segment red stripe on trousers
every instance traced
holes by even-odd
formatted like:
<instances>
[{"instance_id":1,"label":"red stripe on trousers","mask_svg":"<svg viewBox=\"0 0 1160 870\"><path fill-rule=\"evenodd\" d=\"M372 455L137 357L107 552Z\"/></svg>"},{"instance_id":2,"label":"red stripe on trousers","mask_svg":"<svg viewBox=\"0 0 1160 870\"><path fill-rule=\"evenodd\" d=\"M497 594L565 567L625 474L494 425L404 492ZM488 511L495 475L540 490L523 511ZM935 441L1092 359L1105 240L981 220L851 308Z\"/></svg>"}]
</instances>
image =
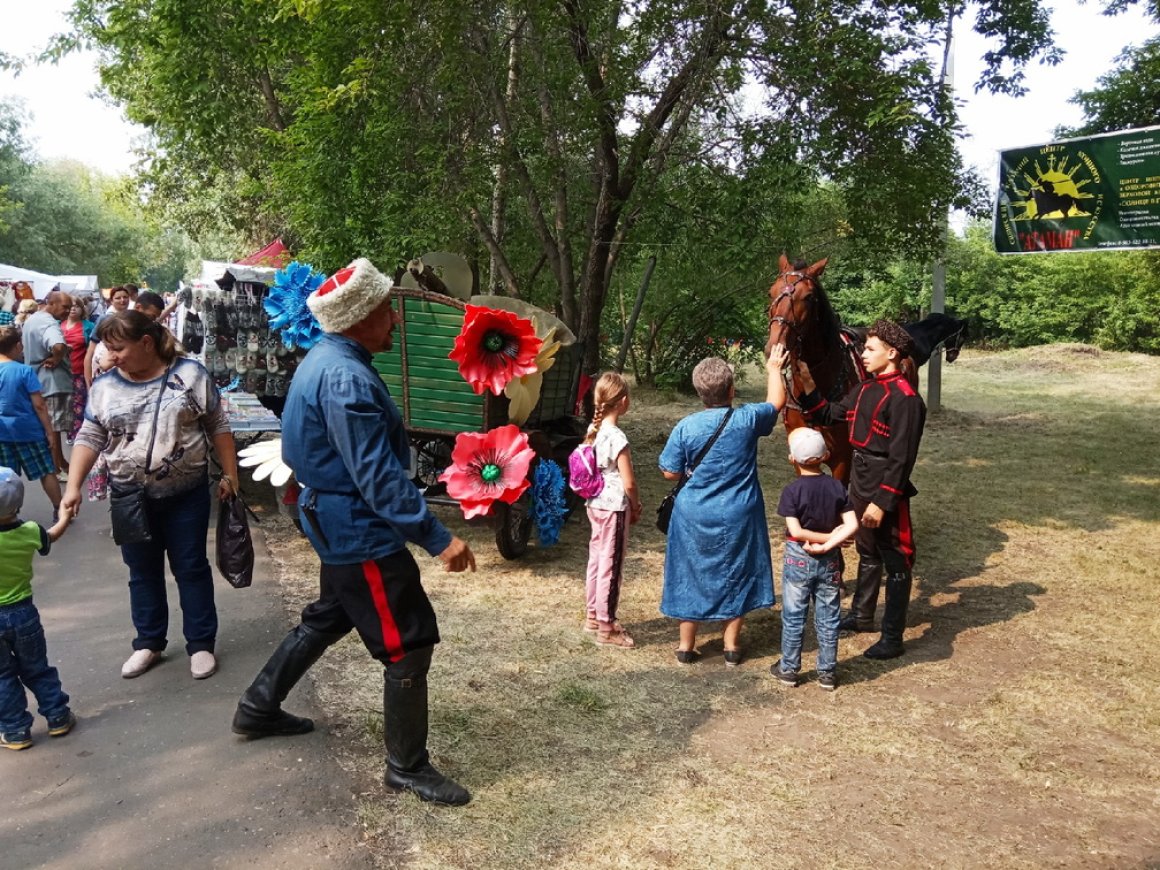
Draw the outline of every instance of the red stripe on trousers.
<instances>
[{"instance_id":1,"label":"red stripe on trousers","mask_svg":"<svg viewBox=\"0 0 1160 870\"><path fill-rule=\"evenodd\" d=\"M899 548L906 558L908 567L913 567L915 556L915 548L908 499L900 499L898 509L898 534Z\"/></svg>"},{"instance_id":2,"label":"red stripe on trousers","mask_svg":"<svg viewBox=\"0 0 1160 870\"><path fill-rule=\"evenodd\" d=\"M362 563L363 573L380 620L383 642L390 661L394 662L400 660L405 654L398 628L390 609L381 572L376 562L368 560Z\"/></svg>"}]
</instances>

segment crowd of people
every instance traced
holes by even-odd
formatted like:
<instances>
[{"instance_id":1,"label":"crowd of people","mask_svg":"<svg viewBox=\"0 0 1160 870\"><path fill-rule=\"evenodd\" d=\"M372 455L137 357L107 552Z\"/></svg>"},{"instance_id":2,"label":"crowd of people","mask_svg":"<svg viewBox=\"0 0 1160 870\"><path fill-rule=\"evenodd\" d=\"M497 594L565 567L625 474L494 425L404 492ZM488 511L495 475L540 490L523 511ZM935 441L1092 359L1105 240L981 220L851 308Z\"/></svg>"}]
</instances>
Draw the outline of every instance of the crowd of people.
<instances>
[{"instance_id":1,"label":"crowd of people","mask_svg":"<svg viewBox=\"0 0 1160 870\"><path fill-rule=\"evenodd\" d=\"M32 744L25 687L32 691L53 737L66 735L76 723L56 670L48 665L43 631L31 595L33 556L46 553L82 508L82 483L99 462L106 468L113 505L113 535L128 569L133 652L120 671L129 680L155 665L167 643L166 558L178 587L191 675L202 680L214 674L217 619L206 547L211 500L209 474L212 453L222 470L215 492L223 501L239 489L234 444L215 383L201 364L183 354L162 322L164 302L153 294L117 289L100 323L88 326L83 303L56 292L18 326L0 327L0 747L22 750ZM231 730L249 738L294 736L312 730L314 722L281 709L291 689L332 644L354 630L384 671L385 786L438 804L465 805L471 794L432 766L427 750L428 674L440 631L408 544L417 545L454 572L476 570L473 551L434 516L407 473L410 449L401 414L372 363L373 354L391 349L398 315L390 300L391 282L362 258L324 282L306 300L323 333L292 379L283 417L283 459L296 473L305 532L321 561L318 594L239 700ZM812 391L808 368L799 363L800 381L808 390L796 400L818 424L846 420L856 453L850 491L821 471L827 444L815 428L794 431L789 456L801 475L779 496L778 513L785 518L782 655L771 671L782 684L797 685L804 624L812 602L818 641L818 684L835 689L843 543L854 537L860 562L853 611L841 625L852 631L870 631L882 576L888 588L881 640L865 653L874 659L900 656L914 550L909 518L910 479L925 416L921 398L898 378L898 365L911 349L906 331L886 320L870 329L863 361L872 378L832 403ZM768 358L766 401L737 405L733 369L719 357L703 360L693 371L693 384L705 408L677 423L658 459L661 475L682 484L668 525L661 612L678 622L676 660L686 666L698 660L697 631L703 621L724 621L724 664L740 664L744 616L774 603L771 545L757 466L758 439L771 434L787 399L783 370L789 355L776 345ZM598 379L588 436L604 486L586 505L591 527L584 627L599 645L632 651L637 643L617 617L629 529L644 512L627 437L619 423L631 408L627 382L612 372ZM55 510L51 528L19 519L24 490L18 474L41 482ZM72 438L71 466L64 463L59 439Z\"/></svg>"}]
</instances>

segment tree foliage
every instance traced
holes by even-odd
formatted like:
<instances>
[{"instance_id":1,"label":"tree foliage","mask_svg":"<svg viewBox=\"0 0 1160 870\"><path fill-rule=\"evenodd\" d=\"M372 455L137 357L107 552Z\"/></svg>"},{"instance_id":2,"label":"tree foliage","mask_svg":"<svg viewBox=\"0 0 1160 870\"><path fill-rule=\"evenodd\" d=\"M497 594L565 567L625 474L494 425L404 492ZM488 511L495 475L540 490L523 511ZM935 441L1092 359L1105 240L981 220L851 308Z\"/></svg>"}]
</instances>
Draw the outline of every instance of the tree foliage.
<instances>
[{"instance_id":1,"label":"tree foliage","mask_svg":"<svg viewBox=\"0 0 1160 870\"><path fill-rule=\"evenodd\" d=\"M1077 92L1069 101L1082 107L1084 122L1075 128L1059 128L1059 136L1083 136L1160 124L1160 37L1154 37L1139 45L1127 45L1116 59L1116 67L1099 77L1096 88ZM1141 0L1107 0L1104 11L1106 15L1117 15L1138 4ZM1145 5L1154 22L1160 23L1160 4L1151 0Z\"/></svg>"},{"instance_id":2,"label":"tree foliage","mask_svg":"<svg viewBox=\"0 0 1160 870\"><path fill-rule=\"evenodd\" d=\"M932 252L938 245L940 216L963 188L952 136L954 117L931 58L950 19L965 12L963 5L922 0L680 0L668 3L616 0L512 0L501 5L426 0L77 0L72 14L77 31L53 47L58 52L81 40L101 51L103 85L156 139L147 177L152 195L176 213L194 214L202 191L212 191L222 219L247 230L255 243L278 231L321 268L334 269L360 253L388 265L432 247L457 249L494 270L503 291L546 302L578 330L594 368L608 290L622 260L628 273L640 267L627 243L663 207L666 177L701 168L747 178L764 163L781 164L799 186L826 182L845 196L847 231L869 249ZM1039 0L985 0L974 5L975 27L995 40L981 87L1018 93L1023 64L1038 56L1054 61L1049 23ZM190 230L197 235L211 227L203 218Z\"/></svg>"},{"instance_id":3,"label":"tree foliage","mask_svg":"<svg viewBox=\"0 0 1160 870\"><path fill-rule=\"evenodd\" d=\"M1118 56L1116 68L1099 78L1097 88L1077 93L1070 101L1080 106L1084 114L1084 123L1068 133L1072 135L1088 135L1160 124L1160 37L1156 37L1137 47L1129 46Z\"/></svg>"},{"instance_id":4,"label":"tree foliage","mask_svg":"<svg viewBox=\"0 0 1160 870\"><path fill-rule=\"evenodd\" d=\"M0 103L0 259L17 266L53 274L93 274L110 283L132 280L164 288L174 287L185 271L187 257L192 256L189 240L179 232L162 229L143 216L135 185L130 186L127 180L106 177L74 162L39 162L21 134L27 118L19 107Z\"/></svg>"},{"instance_id":5,"label":"tree foliage","mask_svg":"<svg viewBox=\"0 0 1160 870\"><path fill-rule=\"evenodd\" d=\"M972 343L996 346L1024 346L1063 341L1092 343L1107 349L1160 354L1160 254L1145 252L1103 252L1025 256L1001 256L994 251L988 222L971 223L963 237L952 236L947 247L946 310L968 320ZM866 270L854 267L845 257L826 271L825 286L844 322L864 326L881 316L906 322L919 319L929 308L931 292L930 264L900 258L883 269Z\"/></svg>"}]
</instances>

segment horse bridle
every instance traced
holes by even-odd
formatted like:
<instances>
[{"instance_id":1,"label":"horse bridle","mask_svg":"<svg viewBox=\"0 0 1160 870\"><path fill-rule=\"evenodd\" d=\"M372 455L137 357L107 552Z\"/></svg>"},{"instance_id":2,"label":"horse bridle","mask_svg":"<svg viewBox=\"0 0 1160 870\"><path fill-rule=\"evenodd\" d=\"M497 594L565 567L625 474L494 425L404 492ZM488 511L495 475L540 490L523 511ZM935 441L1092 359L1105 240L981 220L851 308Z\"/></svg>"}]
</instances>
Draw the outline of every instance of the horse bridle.
<instances>
[{"instance_id":1,"label":"horse bridle","mask_svg":"<svg viewBox=\"0 0 1160 870\"><path fill-rule=\"evenodd\" d=\"M776 322L782 324L790 335L796 336L796 352L800 355L803 338L800 327L796 320L776 314L777 309L782 299L789 298L791 302L791 316L793 311L792 300L798 285L804 281L812 281L811 277L800 271L792 271L779 274L778 279L786 279L786 283L781 291L770 303L768 311L768 321L767 336ZM794 279L791 283L790 278Z\"/></svg>"},{"instance_id":2,"label":"horse bridle","mask_svg":"<svg viewBox=\"0 0 1160 870\"><path fill-rule=\"evenodd\" d=\"M794 337L794 347L790 348L791 356L801 359L804 336L798 322L790 317L784 317L775 313L781 301L785 298L793 298L798 285L804 281L808 281L814 284L815 289L821 289L812 276L796 270L782 273L777 277L787 279L786 285L771 302L768 311L768 328L770 332L775 323L782 323L790 335ZM844 396L848 386L848 373L846 365L840 365L839 376L826 398L832 401ZM793 278L792 282L787 280Z\"/></svg>"}]
</instances>

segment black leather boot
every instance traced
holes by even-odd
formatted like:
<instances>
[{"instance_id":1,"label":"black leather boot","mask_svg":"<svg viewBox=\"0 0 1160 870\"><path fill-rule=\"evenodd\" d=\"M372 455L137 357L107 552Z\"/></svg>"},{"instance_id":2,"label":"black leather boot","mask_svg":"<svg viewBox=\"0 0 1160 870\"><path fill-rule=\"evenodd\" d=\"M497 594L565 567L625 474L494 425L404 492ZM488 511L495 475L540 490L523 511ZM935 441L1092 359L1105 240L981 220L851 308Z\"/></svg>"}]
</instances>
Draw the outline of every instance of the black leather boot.
<instances>
[{"instance_id":1,"label":"black leather boot","mask_svg":"<svg viewBox=\"0 0 1160 870\"><path fill-rule=\"evenodd\" d=\"M865 657L873 659L891 659L904 655L903 637L912 585L912 576L910 572L887 575L886 582L886 599L880 639L863 653Z\"/></svg>"},{"instance_id":2,"label":"black leather boot","mask_svg":"<svg viewBox=\"0 0 1160 870\"><path fill-rule=\"evenodd\" d=\"M859 557L856 586L848 613L839 623L840 632L874 632L874 615L883 573L883 563L879 560L864 555Z\"/></svg>"},{"instance_id":3,"label":"black leather boot","mask_svg":"<svg viewBox=\"0 0 1160 870\"><path fill-rule=\"evenodd\" d=\"M253 738L299 735L312 731L315 724L311 719L292 715L282 710L280 705L303 675L341 635L324 634L299 624L285 638L239 701L232 723L233 733Z\"/></svg>"},{"instance_id":4,"label":"black leather boot","mask_svg":"<svg viewBox=\"0 0 1160 870\"><path fill-rule=\"evenodd\" d=\"M426 746L428 731L428 692L426 676L407 679L393 679L389 675L385 677L384 698L384 737L387 753L386 787L394 791L410 790L421 800L444 805L465 805L472 798L467 790L442 774L431 764Z\"/></svg>"}]
</instances>

